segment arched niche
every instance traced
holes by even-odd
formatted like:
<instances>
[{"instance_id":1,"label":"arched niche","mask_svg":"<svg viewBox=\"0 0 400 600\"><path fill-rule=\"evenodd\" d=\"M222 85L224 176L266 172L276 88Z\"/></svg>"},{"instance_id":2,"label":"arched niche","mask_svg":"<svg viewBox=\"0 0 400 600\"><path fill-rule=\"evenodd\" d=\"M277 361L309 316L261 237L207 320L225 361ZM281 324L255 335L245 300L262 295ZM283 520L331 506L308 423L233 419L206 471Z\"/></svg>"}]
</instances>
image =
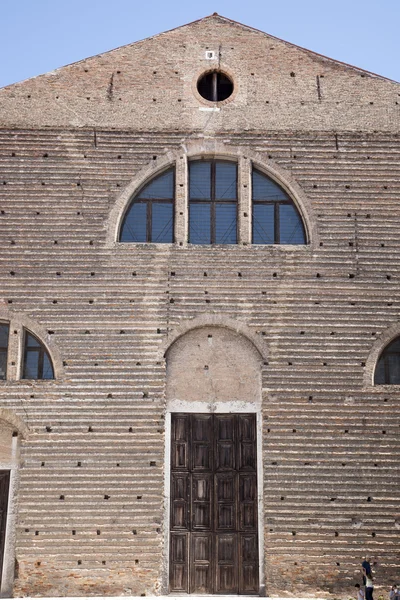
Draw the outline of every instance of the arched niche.
<instances>
[{"instance_id":1,"label":"arched niche","mask_svg":"<svg viewBox=\"0 0 400 600\"><path fill-rule=\"evenodd\" d=\"M167 402L181 401L206 404L252 402L257 404L261 402L261 373L262 357L259 351L249 339L240 333L229 328L211 324L195 328L188 331L176 339L168 349L166 353L167 376L166 381L166 392Z\"/></svg>"}]
</instances>

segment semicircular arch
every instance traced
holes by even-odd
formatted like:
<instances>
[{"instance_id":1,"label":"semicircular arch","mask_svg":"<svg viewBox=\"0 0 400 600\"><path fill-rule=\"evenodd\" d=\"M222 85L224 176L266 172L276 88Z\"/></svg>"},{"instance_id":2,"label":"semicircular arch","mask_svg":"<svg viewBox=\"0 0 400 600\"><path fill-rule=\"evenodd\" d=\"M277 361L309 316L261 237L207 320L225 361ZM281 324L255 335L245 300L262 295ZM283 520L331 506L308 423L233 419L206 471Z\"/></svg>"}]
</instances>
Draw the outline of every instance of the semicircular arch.
<instances>
[{"instance_id":1,"label":"semicircular arch","mask_svg":"<svg viewBox=\"0 0 400 600\"><path fill-rule=\"evenodd\" d=\"M215 314L204 314L189 320L184 321L177 327L170 330L160 346L158 352L160 358L165 358L171 346L179 339L191 330L207 327L219 327L229 329L243 336L252 344L259 354L260 361L268 361L268 349L266 345L260 338L257 333L246 324L238 320Z\"/></svg>"},{"instance_id":2,"label":"semicircular arch","mask_svg":"<svg viewBox=\"0 0 400 600\"><path fill-rule=\"evenodd\" d=\"M23 345L23 332L26 331L33 334L43 346L48 353L51 360L54 372L54 379L61 379L64 371L62 358L59 349L52 339L46 328L28 315L24 313L13 311L0 306L0 321L10 322L10 329L16 332L19 340L19 348L18 365L20 370L24 350Z\"/></svg>"},{"instance_id":3,"label":"semicircular arch","mask_svg":"<svg viewBox=\"0 0 400 600\"><path fill-rule=\"evenodd\" d=\"M368 387L378 385L374 383L375 370L380 357L386 347L396 339L400 337L400 323L395 323L382 332L382 333L375 341L370 351L366 362L364 374L364 385ZM379 387L383 387L385 384L379 384ZM394 384L386 384L390 385Z\"/></svg>"},{"instance_id":4,"label":"semicircular arch","mask_svg":"<svg viewBox=\"0 0 400 600\"><path fill-rule=\"evenodd\" d=\"M20 416L19 416L14 412L6 408L0 407L0 424L3 423L11 428L15 430L20 434L22 438L26 438L29 432L29 428Z\"/></svg>"}]
</instances>

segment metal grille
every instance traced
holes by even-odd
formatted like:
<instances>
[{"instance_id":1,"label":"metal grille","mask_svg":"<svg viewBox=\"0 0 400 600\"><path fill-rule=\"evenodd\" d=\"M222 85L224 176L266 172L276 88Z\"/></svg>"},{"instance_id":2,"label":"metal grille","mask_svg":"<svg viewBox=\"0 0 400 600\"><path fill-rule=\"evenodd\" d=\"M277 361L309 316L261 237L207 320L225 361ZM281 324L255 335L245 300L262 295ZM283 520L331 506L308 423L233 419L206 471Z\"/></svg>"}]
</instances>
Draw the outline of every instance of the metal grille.
<instances>
[{"instance_id":1,"label":"metal grille","mask_svg":"<svg viewBox=\"0 0 400 600\"><path fill-rule=\"evenodd\" d=\"M305 231L301 216L293 202L287 193L271 179L265 175L253 169L252 178L252 190L253 210L252 215L253 231L252 240L254 244L306 244L306 239Z\"/></svg>"},{"instance_id":2,"label":"metal grille","mask_svg":"<svg viewBox=\"0 0 400 600\"><path fill-rule=\"evenodd\" d=\"M124 218L121 229L120 236L120 242L132 242L141 243L145 242L158 243L173 243L174 205L174 170L170 169L154 179L141 190L133 199Z\"/></svg>"},{"instance_id":3,"label":"metal grille","mask_svg":"<svg viewBox=\"0 0 400 600\"><path fill-rule=\"evenodd\" d=\"M232 162L208 160L210 161L192 161L189 166L189 242L193 244L237 244L237 164Z\"/></svg>"}]
</instances>

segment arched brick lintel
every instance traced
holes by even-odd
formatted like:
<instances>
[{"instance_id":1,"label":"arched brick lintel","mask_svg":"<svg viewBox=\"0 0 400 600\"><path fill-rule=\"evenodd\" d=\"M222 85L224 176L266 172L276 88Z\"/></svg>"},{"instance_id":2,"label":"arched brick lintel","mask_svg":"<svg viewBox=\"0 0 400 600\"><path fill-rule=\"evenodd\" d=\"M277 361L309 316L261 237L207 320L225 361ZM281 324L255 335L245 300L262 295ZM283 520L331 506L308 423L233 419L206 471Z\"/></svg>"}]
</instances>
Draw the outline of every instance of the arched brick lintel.
<instances>
[{"instance_id":1,"label":"arched brick lintel","mask_svg":"<svg viewBox=\"0 0 400 600\"><path fill-rule=\"evenodd\" d=\"M242 322L237 320L220 315L213 315L205 314L183 322L177 327L171 330L164 339L158 350L159 358L164 359L169 349L174 343L188 332L192 330L210 326L227 328L243 336L249 340L257 350L260 357L260 361L268 361L268 349L266 345L252 329Z\"/></svg>"},{"instance_id":2,"label":"arched brick lintel","mask_svg":"<svg viewBox=\"0 0 400 600\"><path fill-rule=\"evenodd\" d=\"M29 428L23 420L17 415L12 411L8 409L0 407L0 425L4 423L9 426L16 430L21 437L25 439L28 435L29 431Z\"/></svg>"}]
</instances>

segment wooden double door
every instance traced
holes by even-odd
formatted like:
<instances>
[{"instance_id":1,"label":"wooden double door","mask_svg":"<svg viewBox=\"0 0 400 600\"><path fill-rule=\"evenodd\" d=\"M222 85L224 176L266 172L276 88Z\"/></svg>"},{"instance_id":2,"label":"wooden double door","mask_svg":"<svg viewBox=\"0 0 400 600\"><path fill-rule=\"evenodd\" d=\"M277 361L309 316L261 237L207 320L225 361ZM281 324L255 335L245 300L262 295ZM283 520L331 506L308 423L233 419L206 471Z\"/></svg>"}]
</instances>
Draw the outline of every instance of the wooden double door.
<instances>
[{"instance_id":1,"label":"wooden double door","mask_svg":"<svg viewBox=\"0 0 400 600\"><path fill-rule=\"evenodd\" d=\"M171 422L171 493L169 577L171 593L210 594L259 594L258 519L257 486L256 414L188 414L174 413Z\"/></svg>"},{"instance_id":2,"label":"wooden double door","mask_svg":"<svg viewBox=\"0 0 400 600\"><path fill-rule=\"evenodd\" d=\"M6 529L7 511L8 505L9 485L10 477L9 471L0 471L0 587L1 589L2 572L4 556L5 545Z\"/></svg>"}]
</instances>

